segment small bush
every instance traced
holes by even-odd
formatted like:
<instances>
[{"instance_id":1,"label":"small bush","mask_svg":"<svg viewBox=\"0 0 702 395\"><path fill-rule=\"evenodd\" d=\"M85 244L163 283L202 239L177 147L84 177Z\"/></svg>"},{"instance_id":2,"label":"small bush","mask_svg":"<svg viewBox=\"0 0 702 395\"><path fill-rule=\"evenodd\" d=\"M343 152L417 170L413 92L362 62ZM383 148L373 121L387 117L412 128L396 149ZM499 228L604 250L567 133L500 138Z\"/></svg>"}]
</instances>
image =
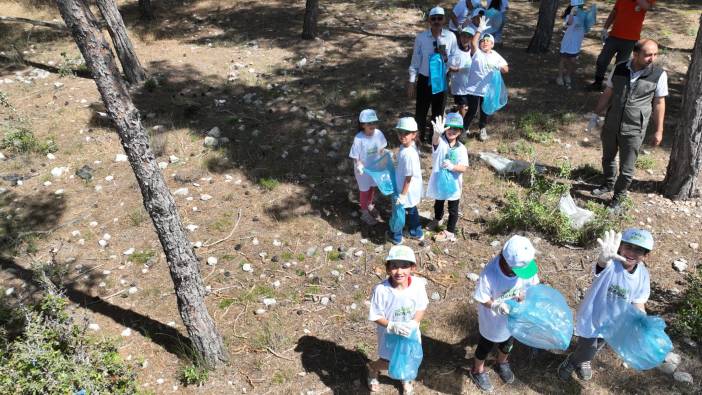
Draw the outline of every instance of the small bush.
<instances>
[{"instance_id":1,"label":"small bush","mask_svg":"<svg viewBox=\"0 0 702 395\"><path fill-rule=\"evenodd\" d=\"M190 364L190 365L183 367L180 376L180 380L182 384L186 386L191 385L197 385L199 386L205 383L208 379L209 375L209 371L206 367L198 366L194 364Z\"/></svg>"},{"instance_id":2,"label":"small bush","mask_svg":"<svg viewBox=\"0 0 702 395\"><path fill-rule=\"evenodd\" d=\"M145 264L151 260L155 255L155 252L152 250L144 250L146 251L141 251L133 253L129 258L130 261L136 264L141 265Z\"/></svg>"},{"instance_id":3,"label":"small bush","mask_svg":"<svg viewBox=\"0 0 702 395\"><path fill-rule=\"evenodd\" d=\"M690 273L687 277L687 290L682 301L681 305L677 310L676 316L677 318L674 322L674 328L681 333L692 338L698 342L702 341L702 265L696 273Z\"/></svg>"},{"instance_id":4,"label":"small bush","mask_svg":"<svg viewBox=\"0 0 702 395\"><path fill-rule=\"evenodd\" d=\"M156 157L160 157L167 154L168 144L168 136L166 133L155 131L152 128L149 132L149 144L152 151Z\"/></svg>"},{"instance_id":5,"label":"small bush","mask_svg":"<svg viewBox=\"0 0 702 395\"><path fill-rule=\"evenodd\" d=\"M152 77L147 79L144 83L144 89L150 93L154 92L159 85L158 80Z\"/></svg>"},{"instance_id":6,"label":"small bush","mask_svg":"<svg viewBox=\"0 0 702 395\"><path fill-rule=\"evenodd\" d=\"M639 155L635 163L635 167L638 169L645 170L651 170L655 168L656 161L655 160L652 156L648 155Z\"/></svg>"},{"instance_id":7,"label":"small bush","mask_svg":"<svg viewBox=\"0 0 702 395\"><path fill-rule=\"evenodd\" d=\"M141 225L148 217L146 213L143 208L137 208L130 212L128 215L130 225L137 227Z\"/></svg>"},{"instance_id":8,"label":"small bush","mask_svg":"<svg viewBox=\"0 0 702 395\"><path fill-rule=\"evenodd\" d=\"M517 126L524 138L529 141L544 144L548 144L552 142L553 138L553 134L557 131L558 121L551 115L539 112L528 112L519 120Z\"/></svg>"},{"instance_id":9,"label":"small bush","mask_svg":"<svg viewBox=\"0 0 702 395\"><path fill-rule=\"evenodd\" d=\"M280 185L279 181L275 179L271 178L262 178L258 180L258 184L264 189L268 191L271 191Z\"/></svg>"},{"instance_id":10,"label":"small bush","mask_svg":"<svg viewBox=\"0 0 702 395\"><path fill-rule=\"evenodd\" d=\"M84 74L88 72L87 67L82 57L79 56L72 58L69 57L66 52L61 52L62 61L58 68L58 73L60 78L70 77L74 77L78 73Z\"/></svg>"},{"instance_id":11,"label":"small bush","mask_svg":"<svg viewBox=\"0 0 702 395\"><path fill-rule=\"evenodd\" d=\"M44 154L51 153L58 151L58 147L52 138L46 140L42 142L38 140L30 129L25 125L19 122L14 123L3 126L4 135L0 144L0 148L9 150L13 152L21 154L34 153L40 153Z\"/></svg>"}]
</instances>

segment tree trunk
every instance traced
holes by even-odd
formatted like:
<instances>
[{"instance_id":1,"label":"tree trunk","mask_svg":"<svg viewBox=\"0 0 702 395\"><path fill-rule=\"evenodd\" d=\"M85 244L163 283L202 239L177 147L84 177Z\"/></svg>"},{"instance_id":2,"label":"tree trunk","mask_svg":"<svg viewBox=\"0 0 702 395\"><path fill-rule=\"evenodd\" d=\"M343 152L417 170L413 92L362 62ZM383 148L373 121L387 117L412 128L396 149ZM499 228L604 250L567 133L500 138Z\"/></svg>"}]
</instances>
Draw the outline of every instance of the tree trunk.
<instances>
[{"instance_id":1,"label":"tree trunk","mask_svg":"<svg viewBox=\"0 0 702 395\"><path fill-rule=\"evenodd\" d=\"M553 33L554 26L559 3L559 0L541 0L540 5L537 25L533 36L526 51L532 53L543 53L548 51Z\"/></svg>"},{"instance_id":2,"label":"tree trunk","mask_svg":"<svg viewBox=\"0 0 702 395\"><path fill-rule=\"evenodd\" d=\"M101 32L96 26L94 16L83 0L58 0L57 4L63 18L79 48L94 79L109 114L116 125L121 142L140 187L145 208L151 218L166 256L177 299L178 308L194 349L208 365L213 366L228 359L225 347L204 302L205 290L195 254L183 228L174 200L159 169L151 149L138 112L133 103L124 82L119 75L111 49Z\"/></svg>"},{"instance_id":3,"label":"tree trunk","mask_svg":"<svg viewBox=\"0 0 702 395\"><path fill-rule=\"evenodd\" d=\"M306 0L305 12L304 17L302 37L304 39L314 39L317 37L317 33L318 7L318 0Z\"/></svg>"},{"instance_id":4,"label":"tree trunk","mask_svg":"<svg viewBox=\"0 0 702 395\"><path fill-rule=\"evenodd\" d=\"M142 19L150 20L154 18L151 2L151 0L139 0L138 3Z\"/></svg>"},{"instance_id":5,"label":"tree trunk","mask_svg":"<svg viewBox=\"0 0 702 395\"><path fill-rule=\"evenodd\" d=\"M105 20L116 51L126 78L130 83L135 84L144 81L147 76L136 55L131 42L127 34L127 30L114 0L97 0L97 4Z\"/></svg>"},{"instance_id":6,"label":"tree trunk","mask_svg":"<svg viewBox=\"0 0 702 395\"><path fill-rule=\"evenodd\" d=\"M662 188L664 196L674 200L695 198L700 195L698 178L702 164L702 15L693 51L684 86L681 112L678 117L678 121L670 154L670 158Z\"/></svg>"}]
</instances>

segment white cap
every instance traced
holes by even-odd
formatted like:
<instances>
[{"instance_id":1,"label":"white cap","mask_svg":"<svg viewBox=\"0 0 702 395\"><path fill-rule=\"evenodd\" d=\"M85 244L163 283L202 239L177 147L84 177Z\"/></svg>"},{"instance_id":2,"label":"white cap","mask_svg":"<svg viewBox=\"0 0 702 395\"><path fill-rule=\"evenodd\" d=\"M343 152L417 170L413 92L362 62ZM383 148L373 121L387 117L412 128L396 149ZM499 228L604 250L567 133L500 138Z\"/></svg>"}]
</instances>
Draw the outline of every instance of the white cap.
<instances>
[{"instance_id":1,"label":"white cap","mask_svg":"<svg viewBox=\"0 0 702 395\"><path fill-rule=\"evenodd\" d=\"M443 8L439 6L436 6L430 10L429 15L429 16L440 15L444 16L445 14L445 12Z\"/></svg>"},{"instance_id":2,"label":"white cap","mask_svg":"<svg viewBox=\"0 0 702 395\"><path fill-rule=\"evenodd\" d=\"M400 118L396 126L396 129L398 129L410 132L416 132L418 129L417 123L413 117L402 117L404 118Z\"/></svg>"},{"instance_id":3,"label":"white cap","mask_svg":"<svg viewBox=\"0 0 702 395\"><path fill-rule=\"evenodd\" d=\"M391 261L406 261L411 263L416 264L416 260L414 252L410 247L402 245L392 246L386 258L386 262Z\"/></svg>"},{"instance_id":4,"label":"white cap","mask_svg":"<svg viewBox=\"0 0 702 395\"><path fill-rule=\"evenodd\" d=\"M364 123L368 123L377 122L378 118L376 112L372 109L365 109L360 113L359 118L359 122Z\"/></svg>"},{"instance_id":5,"label":"white cap","mask_svg":"<svg viewBox=\"0 0 702 395\"><path fill-rule=\"evenodd\" d=\"M534 259L535 255L535 250L532 244L528 238L518 235L513 235L504 245L502 251L502 255L507 263L519 278L531 278L537 271L536 263Z\"/></svg>"},{"instance_id":6,"label":"white cap","mask_svg":"<svg viewBox=\"0 0 702 395\"><path fill-rule=\"evenodd\" d=\"M584 5L584 0L571 0L570 3L571 6L577 6Z\"/></svg>"}]
</instances>

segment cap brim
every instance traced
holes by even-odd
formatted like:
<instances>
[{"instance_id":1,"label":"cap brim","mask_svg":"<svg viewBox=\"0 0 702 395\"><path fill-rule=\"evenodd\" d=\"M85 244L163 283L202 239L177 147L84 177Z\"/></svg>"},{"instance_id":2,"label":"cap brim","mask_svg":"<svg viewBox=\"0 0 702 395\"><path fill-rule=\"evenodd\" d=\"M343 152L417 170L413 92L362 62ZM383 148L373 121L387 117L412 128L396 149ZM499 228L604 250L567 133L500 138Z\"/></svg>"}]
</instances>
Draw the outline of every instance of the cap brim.
<instances>
[{"instance_id":1,"label":"cap brim","mask_svg":"<svg viewBox=\"0 0 702 395\"><path fill-rule=\"evenodd\" d=\"M451 125L447 124L446 126L450 128L464 129L464 127L461 123L461 125Z\"/></svg>"},{"instance_id":2,"label":"cap brim","mask_svg":"<svg viewBox=\"0 0 702 395\"><path fill-rule=\"evenodd\" d=\"M524 279L529 279L536 275L538 271L538 267L535 260L531 260L527 265L520 267L513 267L511 268L517 277Z\"/></svg>"}]
</instances>

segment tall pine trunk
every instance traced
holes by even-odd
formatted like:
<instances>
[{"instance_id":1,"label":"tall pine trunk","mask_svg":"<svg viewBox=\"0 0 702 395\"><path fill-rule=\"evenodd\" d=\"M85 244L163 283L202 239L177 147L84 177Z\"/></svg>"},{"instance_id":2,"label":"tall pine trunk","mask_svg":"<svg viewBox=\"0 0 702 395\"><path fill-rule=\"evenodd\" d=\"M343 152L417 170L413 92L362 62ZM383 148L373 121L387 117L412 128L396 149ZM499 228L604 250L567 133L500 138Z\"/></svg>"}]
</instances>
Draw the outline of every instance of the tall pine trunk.
<instances>
[{"instance_id":1,"label":"tall pine trunk","mask_svg":"<svg viewBox=\"0 0 702 395\"><path fill-rule=\"evenodd\" d=\"M317 36L317 23L319 10L318 9L318 0L306 0L305 12L304 17L302 37L304 39L315 39Z\"/></svg>"},{"instance_id":2,"label":"tall pine trunk","mask_svg":"<svg viewBox=\"0 0 702 395\"><path fill-rule=\"evenodd\" d=\"M548 51L552 37L559 1L557 0L541 0L539 9L538 20L534 34L527 49L527 52L532 53L543 53Z\"/></svg>"},{"instance_id":3,"label":"tall pine trunk","mask_svg":"<svg viewBox=\"0 0 702 395\"><path fill-rule=\"evenodd\" d=\"M702 164L702 15L693 51L690 65L687 72L685 87L683 92L682 107L678 120L668 166L662 189L665 196L674 200L694 198L700 195L699 182L699 175Z\"/></svg>"},{"instance_id":4,"label":"tall pine trunk","mask_svg":"<svg viewBox=\"0 0 702 395\"><path fill-rule=\"evenodd\" d=\"M213 366L228 359L225 347L204 302L205 291L197 260L183 227L173 198L159 169L151 149L138 112L133 103L124 82L119 75L111 49L95 22L94 16L83 0L56 0L59 10L81 52L94 79L108 113L116 125L118 134L140 188L145 209L149 213L166 256L177 299L177 303L180 314L194 348L208 365Z\"/></svg>"},{"instance_id":5,"label":"tall pine trunk","mask_svg":"<svg viewBox=\"0 0 702 395\"><path fill-rule=\"evenodd\" d=\"M127 34L127 30L114 0L97 0L97 5L105 20L124 73L128 81L133 84L141 82L146 78L145 72L137 57L130 39Z\"/></svg>"}]
</instances>

